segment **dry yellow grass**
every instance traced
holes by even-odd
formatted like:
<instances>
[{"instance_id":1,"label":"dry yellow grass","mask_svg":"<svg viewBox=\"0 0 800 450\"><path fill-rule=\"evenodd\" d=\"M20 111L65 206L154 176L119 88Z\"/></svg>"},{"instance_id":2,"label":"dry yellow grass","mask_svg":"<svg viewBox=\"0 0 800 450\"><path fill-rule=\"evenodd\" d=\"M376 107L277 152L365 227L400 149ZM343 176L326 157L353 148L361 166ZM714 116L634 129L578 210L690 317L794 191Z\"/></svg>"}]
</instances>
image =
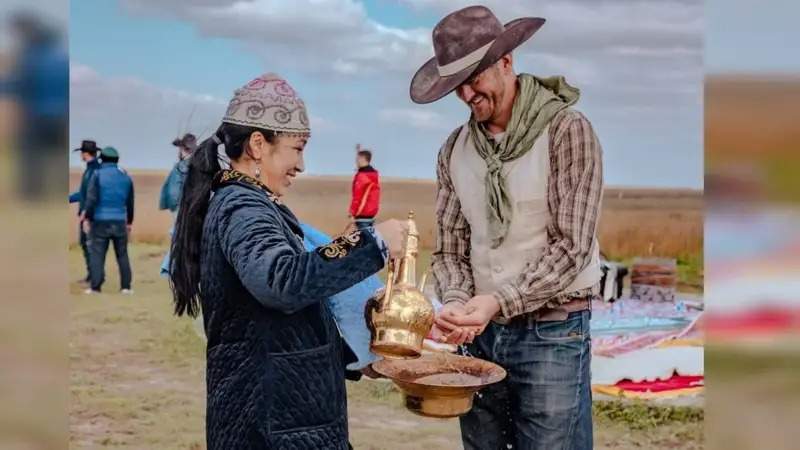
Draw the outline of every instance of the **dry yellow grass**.
<instances>
[{"instance_id":1,"label":"dry yellow grass","mask_svg":"<svg viewBox=\"0 0 800 450\"><path fill-rule=\"evenodd\" d=\"M649 254L674 257L701 254L703 244L703 199L701 191L685 189L650 189L606 188L599 234L602 251L619 259ZM334 176L303 176L298 180L285 200L300 219L330 234L337 234L343 230L347 222L347 210L350 198L350 178ZM393 217L402 218L411 210L415 211L423 248L432 248L435 242L434 224L435 182L430 180L390 179L383 179L382 210L379 219ZM166 174L158 171L133 171L136 194L136 218L133 229L133 239L144 242L165 243L171 223L171 213L157 209L159 191ZM73 188L79 184L80 172L72 170L70 183Z\"/></svg>"},{"instance_id":2,"label":"dry yellow grass","mask_svg":"<svg viewBox=\"0 0 800 450\"><path fill-rule=\"evenodd\" d=\"M83 296L77 283L70 284L69 345L69 430L70 448L201 450L205 448L205 342L195 331L193 321L172 316L171 297L167 282L158 276L157 268L165 247L146 244L134 244L130 250L134 274L135 297L125 297L114 292L119 285L115 263L107 259L108 282L102 295ZM389 383L365 379L356 383L348 382L348 426L353 447L360 450L461 450L458 420L422 418L407 411L397 390ZM595 405L594 424L595 448L602 450L650 449L655 450L681 449L698 450L704 447L703 420L696 414L682 420L668 419L668 409L625 408L599 401ZM83 264L79 249L69 251L69 278L76 279L82 274ZM615 416L603 412L610 409L616 410ZM36 448L55 448L45 443ZM56 427L64 422L52 420Z\"/></svg>"}]
</instances>

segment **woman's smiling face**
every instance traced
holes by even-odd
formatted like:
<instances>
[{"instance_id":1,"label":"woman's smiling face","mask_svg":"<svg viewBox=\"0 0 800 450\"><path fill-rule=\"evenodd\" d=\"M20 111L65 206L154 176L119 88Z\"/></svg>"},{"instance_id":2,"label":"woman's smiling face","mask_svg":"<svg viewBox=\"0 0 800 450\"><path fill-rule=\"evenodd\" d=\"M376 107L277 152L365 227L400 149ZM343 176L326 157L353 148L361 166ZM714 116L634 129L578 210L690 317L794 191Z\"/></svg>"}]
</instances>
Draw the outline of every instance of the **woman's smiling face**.
<instances>
[{"instance_id":1,"label":"woman's smiling face","mask_svg":"<svg viewBox=\"0 0 800 450\"><path fill-rule=\"evenodd\" d=\"M285 136L279 136L275 139L274 143L268 144L268 148L264 155L262 165L262 179L270 190L275 194L279 196L283 195L287 192L297 174L304 171L304 161L303 152L307 142L307 137Z\"/></svg>"}]
</instances>

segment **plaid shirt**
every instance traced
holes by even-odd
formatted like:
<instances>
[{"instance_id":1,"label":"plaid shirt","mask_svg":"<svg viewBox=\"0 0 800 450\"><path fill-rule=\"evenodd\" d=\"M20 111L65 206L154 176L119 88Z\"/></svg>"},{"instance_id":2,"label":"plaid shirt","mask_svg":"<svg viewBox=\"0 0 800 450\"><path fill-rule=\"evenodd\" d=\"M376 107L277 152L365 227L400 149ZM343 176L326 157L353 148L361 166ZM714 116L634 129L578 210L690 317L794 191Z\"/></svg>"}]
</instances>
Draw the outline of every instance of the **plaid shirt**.
<instances>
[{"instance_id":1,"label":"plaid shirt","mask_svg":"<svg viewBox=\"0 0 800 450\"><path fill-rule=\"evenodd\" d=\"M583 114L571 109L566 109L555 116L550 125L549 141L550 171L548 182L548 207L551 219L547 227L548 245L537 259L528 263L525 270L512 282L500 287L494 294L500 303L502 316L506 319L543 308L555 308L573 298L589 296L598 292L598 286L568 293L562 292L591 260L602 196L602 149L590 123ZM432 257L437 293L444 304L454 301L466 302L473 296L475 289L470 260L470 226L463 213L450 176L450 159L460 126L450 136L440 150L437 168L437 191L436 214L437 245Z\"/></svg>"}]
</instances>

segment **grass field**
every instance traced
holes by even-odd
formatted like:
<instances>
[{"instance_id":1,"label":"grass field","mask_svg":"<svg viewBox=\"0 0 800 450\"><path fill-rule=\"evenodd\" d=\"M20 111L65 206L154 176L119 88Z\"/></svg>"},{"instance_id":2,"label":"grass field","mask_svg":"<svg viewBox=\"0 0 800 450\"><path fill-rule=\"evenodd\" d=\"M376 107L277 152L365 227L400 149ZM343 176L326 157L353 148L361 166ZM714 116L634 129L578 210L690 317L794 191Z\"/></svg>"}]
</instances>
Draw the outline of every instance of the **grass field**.
<instances>
[{"instance_id":1,"label":"grass field","mask_svg":"<svg viewBox=\"0 0 800 450\"><path fill-rule=\"evenodd\" d=\"M138 244L131 247L135 295L131 297L117 295L118 283L115 265L108 261L106 295L84 296L78 283L70 284L71 302L69 346L70 372L70 397L69 424L71 448L168 449L201 449L205 447L204 434L205 385L204 378L204 343L197 333L193 321L172 317L169 291L166 282L158 276L158 267L165 248L157 245ZM428 419L415 416L401 407L399 394L392 385L381 381L348 382L351 439L356 449L409 449L450 450L460 448L457 421ZM703 449L703 410L695 408L671 408L613 402L595 402L595 440L597 449ZM69 277L74 280L83 274L82 260L79 250L73 246L69 255Z\"/></svg>"},{"instance_id":2,"label":"grass field","mask_svg":"<svg viewBox=\"0 0 800 450\"><path fill-rule=\"evenodd\" d=\"M622 258L649 255L675 257L702 253L703 244L703 191L684 189L633 189L608 187L605 192L599 235L602 250L607 254ZM350 179L346 177L324 176L303 176L297 180L285 201L300 219L330 234L338 234L346 225L350 194ZM415 211L423 248L433 248L435 241L434 226L435 182L431 180L384 179L382 189L382 209L379 218L404 218L410 210ZM153 171L132 171L136 192L136 221L133 232L134 240L153 243L165 243L172 219L170 213L157 210L159 190L167 174ZM72 170L69 184L75 189L80 180L80 171Z\"/></svg>"},{"instance_id":3,"label":"grass field","mask_svg":"<svg viewBox=\"0 0 800 450\"><path fill-rule=\"evenodd\" d=\"M638 256L664 256L678 259L680 270L680 289L700 293L703 283L703 197L701 191L685 189L640 189L606 188L599 232L601 250L612 260L627 262ZM299 179L285 201L301 220L331 235L339 234L346 226L349 201L350 179L345 177L321 176L306 176ZM404 218L411 209L415 212L423 250L430 251L435 243L434 219L435 183L429 180L387 179L383 181L381 218ZM133 172L136 191L136 218L133 229L133 239L140 242L166 245L172 220L171 213L157 209L159 191L166 173L150 171ZM80 172L72 170L71 175L71 187L79 184ZM72 240L77 238L77 225L73 223Z\"/></svg>"}]
</instances>

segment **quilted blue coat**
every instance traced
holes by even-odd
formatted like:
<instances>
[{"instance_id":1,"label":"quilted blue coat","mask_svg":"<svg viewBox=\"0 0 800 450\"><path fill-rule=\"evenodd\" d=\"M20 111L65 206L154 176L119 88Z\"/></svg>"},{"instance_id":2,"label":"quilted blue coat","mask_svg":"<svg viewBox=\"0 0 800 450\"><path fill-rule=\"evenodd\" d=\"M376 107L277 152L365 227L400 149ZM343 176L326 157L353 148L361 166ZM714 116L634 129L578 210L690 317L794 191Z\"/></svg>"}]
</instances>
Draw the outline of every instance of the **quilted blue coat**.
<instances>
[{"instance_id":1,"label":"quilted blue coat","mask_svg":"<svg viewBox=\"0 0 800 450\"><path fill-rule=\"evenodd\" d=\"M370 232L357 232L337 239L308 253L303 246L303 232L295 216L258 181L234 171L223 171L215 178L214 191L204 225L201 252L201 302L207 340L207 447L211 450L266 449L348 449L347 412L342 341L325 300L378 272L384 266L385 252Z\"/></svg>"}]
</instances>

